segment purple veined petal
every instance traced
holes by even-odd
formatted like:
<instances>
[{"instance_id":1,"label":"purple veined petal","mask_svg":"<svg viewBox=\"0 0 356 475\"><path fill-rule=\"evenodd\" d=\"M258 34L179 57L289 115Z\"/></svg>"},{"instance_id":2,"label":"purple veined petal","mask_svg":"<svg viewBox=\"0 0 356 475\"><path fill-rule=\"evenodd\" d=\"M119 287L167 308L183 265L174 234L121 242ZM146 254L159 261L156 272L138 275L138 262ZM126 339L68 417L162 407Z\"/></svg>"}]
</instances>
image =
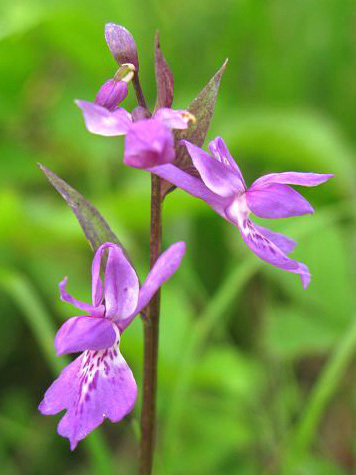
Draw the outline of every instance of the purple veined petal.
<instances>
[{"instance_id":1,"label":"purple veined petal","mask_svg":"<svg viewBox=\"0 0 356 475\"><path fill-rule=\"evenodd\" d=\"M262 227L254 223L254 226L257 230L260 233L275 244L280 250L286 254L292 253L298 243L282 234L281 234Z\"/></svg>"},{"instance_id":2,"label":"purple veined petal","mask_svg":"<svg viewBox=\"0 0 356 475\"><path fill-rule=\"evenodd\" d=\"M168 127L172 129L187 129L188 127L191 115L187 111L183 110L173 110L169 108L160 108L153 114L153 118L161 122Z\"/></svg>"},{"instance_id":3,"label":"purple veined petal","mask_svg":"<svg viewBox=\"0 0 356 475\"><path fill-rule=\"evenodd\" d=\"M128 86L126 82L122 81L118 81L111 79L106 81L100 89L95 99L95 103L103 107L111 112L115 110L120 103L127 97L128 93Z\"/></svg>"},{"instance_id":4,"label":"purple veined petal","mask_svg":"<svg viewBox=\"0 0 356 475\"><path fill-rule=\"evenodd\" d=\"M86 351L63 370L59 376L46 392L39 406L40 412L44 415L52 415L66 409L66 413L59 422L58 432L61 436L66 437L70 440L71 450L75 449L79 441L83 439L107 418L113 422L118 422L126 416L133 409L137 395L137 386L131 370L119 350L118 345L114 345L110 348L98 351Z\"/></svg>"},{"instance_id":5,"label":"purple veined petal","mask_svg":"<svg viewBox=\"0 0 356 475\"><path fill-rule=\"evenodd\" d=\"M225 142L221 137L217 137L212 141L210 142L208 147L212 155L219 161L227 166L231 166L238 176L244 188L246 189L246 185L241 171L237 164L231 155Z\"/></svg>"},{"instance_id":6,"label":"purple veined petal","mask_svg":"<svg viewBox=\"0 0 356 475\"><path fill-rule=\"evenodd\" d=\"M82 352L87 350L91 350L95 351L111 347L115 343L116 335L114 327L112 322L106 318L100 317L83 316L81 317L72 317L63 324L57 333L55 339L55 346L58 356L66 354Z\"/></svg>"},{"instance_id":7,"label":"purple veined petal","mask_svg":"<svg viewBox=\"0 0 356 475\"><path fill-rule=\"evenodd\" d=\"M152 118L143 120L133 123L125 138L125 142L124 163L135 168L147 168L171 162L175 159L174 139L172 132L166 126L156 119Z\"/></svg>"},{"instance_id":8,"label":"purple veined petal","mask_svg":"<svg viewBox=\"0 0 356 475\"><path fill-rule=\"evenodd\" d=\"M319 185L327 181L335 175L331 174L320 174L312 173L290 172L285 172L281 173L275 173L266 175L261 177L254 182L249 190L259 188L268 184L285 184L306 186L310 187Z\"/></svg>"},{"instance_id":9,"label":"purple veined petal","mask_svg":"<svg viewBox=\"0 0 356 475\"><path fill-rule=\"evenodd\" d=\"M169 247L159 258L146 278L146 279L139 292L139 296L137 306L131 316L121 323L120 329L122 332L149 302L153 296L162 285L166 281L175 273L178 268L185 253L186 247L185 242L179 242Z\"/></svg>"},{"instance_id":10,"label":"purple veined petal","mask_svg":"<svg viewBox=\"0 0 356 475\"><path fill-rule=\"evenodd\" d=\"M112 243L105 243L98 248L95 254L92 265L92 291L93 303L97 304L105 297L105 317L114 320L125 318L132 313L137 304L139 288L139 282L135 271L120 247ZM105 250L108 250L108 255L106 263L104 289L102 283L100 275L101 263Z\"/></svg>"},{"instance_id":11,"label":"purple veined petal","mask_svg":"<svg viewBox=\"0 0 356 475\"><path fill-rule=\"evenodd\" d=\"M303 196L287 185L279 184L269 184L259 188L249 189L246 193L247 203L250 210L258 217L271 219L284 218L314 213L313 209L309 203Z\"/></svg>"},{"instance_id":12,"label":"purple veined petal","mask_svg":"<svg viewBox=\"0 0 356 475\"><path fill-rule=\"evenodd\" d=\"M84 312L88 313L94 317L101 317L104 315L105 309L103 305L92 305L82 302L78 300L73 297L66 291L67 277L66 277L59 283L60 294L61 300L74 306Z\"/></svg>"},{"instance_id":13,"label":"purple veined petal","mask_svg":"<svg viewBox=\"0 0 356 475\"><path fill-rule=\"evenodd\" d=\"M132 313L137 306L139 291L139 282L135 271L126 257L122 249L115 245L103 244L102 249L108 248L108 257L106 265L105 274L104 292L105 296L106 317L113 319L118 322L124 319Z\"/></svg>"},{"instance_id":14,"label":"purple veined petal","mask_svg":"<svg viewBox=\"0 0 356 475\"><path fill-rule=\"evenodd\" d=\"M297 261L289 259L279 246L278 248L275 238L273 241L269 239L265 233L262 234L246 216L241 214L238 203L234 202L226 211L232 222L236 222L243 239L249 248L259 257L266 262L274 266L282 269L288 272L299 274L303 284L304 289L309 285L310 279L310 272L306 265Z\"/></svg>"},{"instance_id":15,"label":"purple veined petal","mask_svg":"<svg viewBox=\"0 0 356 475\"><path fill-rule=\"evenodd\" d=\"M192 159L194 165L198 171L205 185L212 191L223 198L232 197L245 191L239 178L232 168L220 162L213 158L205 151L187 141L184 140L179 143L185 145Z\"/></svg>"},{"instance_id":16,"label":"purple veined petal","mask_svg":"<svg viewBox=\"0 0 356 475\"><path fill-rule=\"evenodd\" d=\"M130 114L124 108L119 108L112 112L97 104L86 101L76 100L75 102L78 107L82 110L87 130L94 134L105 136L117 136L126 134L131 126L132 122Z\"/></svg>"},{"instance_id":17,"label":"purple veined petal","mask_svg":"<svg viewBox=\"0 0 356 475\"><path fill-rule=\"evenodd\" d=\"M109 23L105 25L105 38L108 46L112 55L119 65L130 63L134 65L137 71L139 70L139 66L137 50L136 45L134 39L132 35L127 29L122 26L113 23Z\"/></svg>"},{"instance_id":18,"label":"purple veined petal","mask_svg":"<svg viewBox=\"0 0 356 475\"><path fill-rule=\"evenodd\" d=\"M191 195L196 197L204 201L208 204L219 214L225 218L225 209L230 201L229 199L223 198L210 190L203 182L200 178L195 177L188 173L171 164L168 164L146 169L150 172L164 179Z\"/></svg>"}]
</instances>

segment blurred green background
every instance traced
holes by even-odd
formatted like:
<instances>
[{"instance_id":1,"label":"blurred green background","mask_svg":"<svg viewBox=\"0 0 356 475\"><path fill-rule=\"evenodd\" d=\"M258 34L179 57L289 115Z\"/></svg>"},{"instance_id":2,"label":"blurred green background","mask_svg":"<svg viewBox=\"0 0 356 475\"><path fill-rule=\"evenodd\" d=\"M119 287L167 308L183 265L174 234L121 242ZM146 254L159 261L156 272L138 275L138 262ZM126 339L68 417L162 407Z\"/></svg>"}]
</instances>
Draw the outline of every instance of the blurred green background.
<instances>
[{"instance_id":1,"label":"blurred green background","mask_svg":"<svg viewBox=\"0 0 356 475\"><path fill-rule=\"evenodd\" d=\"M176 88L175 108L185 108L228 56L229 64L224 77L209 137L223 136L250 183L261 174L291 170L336 173L333 182L303 192L316 209L315 215L266 224L300 241L294 256L311 266L312 285L304 292L298 277L267 266L248 251L236 230L199 201L176 191L166 198L164 216L164 246L183 239L189 247L180 271L164 288L160 346L158 406L159 416L155 475L345 475L353 472L352 428L353 356L356 338L354 295L355 193L354 156L356 107L354 3L347 0L179 0L1 0L0 5L0 257L1 332L0 459L1 475L137 474L137 430L140 400L131 416L117 426L107 422L71 454L68 441L56 435L57 417L41 417L36 409L42 395L65 362L54 356L53 337L62 322L76 312L58 299L58 282L68 274L70 291L80 299L89 299L91 252L71 211L38 170L36 162L43 163L85 195L100 210L129 251L142 280L148 271L149 231L149 175L122 166L122 139L93 136L86 132L80 112L73 103L74 98L92 100L100 85L114 74L116 66L107 49L103 34L105 22L124 24L134 34L140 52L141 82L152 107L154 103L153 39L156 28L161 31L161 46L174 72ZM139 320L127 330L121 346L141 389L142 329ZM132 90L126 104L129 109L134 105Z\"/></svg>"}]
</instances>

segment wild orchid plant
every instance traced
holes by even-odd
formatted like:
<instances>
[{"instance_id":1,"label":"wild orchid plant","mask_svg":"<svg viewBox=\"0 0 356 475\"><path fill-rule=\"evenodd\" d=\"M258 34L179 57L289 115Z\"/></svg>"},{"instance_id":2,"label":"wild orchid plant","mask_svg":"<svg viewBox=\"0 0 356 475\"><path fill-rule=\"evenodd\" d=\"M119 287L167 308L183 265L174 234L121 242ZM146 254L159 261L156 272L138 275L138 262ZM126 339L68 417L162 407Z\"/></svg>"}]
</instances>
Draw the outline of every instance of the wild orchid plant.
<instances>
[{"instance_id":1,"label":"wild orchid plant","mask_svg":"<svg viewBox=\"0 0 356 475\"><path fill-rule=\"evenodd\" d=\"M132 35L122 26L107 24L105 30L106 42L119 67L113 78L104 83L93 102L81 100L75 101L82 112L88 132L105 136L125 135L124 164L147 171L151 173L151 232L150 237L151 271L141 288L135 271L120 243L98 211L75 190L49 170L40 166L49 180L65 199L77 217L94 252L92 268L92 304L77 301L66 292L66 278L60 284L61 299L84 312L87 316L71 317L59 330L55 339L56 354L81 353L71 364L66 367L47 391L39 407L42 414L49 415L67 410L58 426L58 433L69 439L72 449L107 418L116 423L130 412L135 404L137 388L132 372L119 350L119 342L125 330L137 315L142 314L144 327L144 373L141 421L141 451L140 474L147 475L152 472L155 434L155 411L160 303L160 286L175 273L185 252L185 244L179 241L161 255L161 237L162 231L161 212L164 199L176 186L205 201L214 211L238 228L245 243L261 259L288 272L299 274L305 289L310 281L310 272L307 266L288 257L297 244L291 239L251 223L250 214L269 219L290 217L313 213L310 203L288 185L316 186L330 179L333 175L295 172L274 173L258 178L248 189L239 167L232 157L223 139L218 137L209 144L210 154L201 149L212 117L222 75L226 66L226 62L186 110L173 110L174 85L173 76L161 51L158 36L155 45L155 64L157 88L157 97L154 113L149 112L139 80L139 64L136 46ZM132 82L139 105L131 113L119 106L128 94L128 85Z\"/></svg>"}]
</instances>

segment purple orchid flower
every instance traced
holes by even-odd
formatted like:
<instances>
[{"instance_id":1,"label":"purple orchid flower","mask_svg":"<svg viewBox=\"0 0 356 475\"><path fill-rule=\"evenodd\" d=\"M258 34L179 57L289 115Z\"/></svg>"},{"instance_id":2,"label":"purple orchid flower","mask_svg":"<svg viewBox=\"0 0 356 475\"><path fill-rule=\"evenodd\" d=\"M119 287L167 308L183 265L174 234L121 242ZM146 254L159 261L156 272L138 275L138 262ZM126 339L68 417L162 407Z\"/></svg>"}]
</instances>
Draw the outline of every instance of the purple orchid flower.
<instances>
[{"instance_id":1,"label":"purple orchid flower","mask_svg":"<svg viewBox=\"0 0 356 475\"><path fill-rule=\"evenodd\" d=\"M225 219L237 226L247 246L260 258L270 264L289 272L299 274L304 288L308 287L310 280L310 273L308 267L304 264L287 257L294 249L297 243L281 234L265 229L253 223L249 218L251 212L259 217L271 219L298 216L314 212L308 201L288 185L316 186L329 180L334 175L324 174L289 172L269 174L256 180L251 187L247 188L242 174L238 166L232 157L223 139L218 137L208 145L211 155L189 142L183 141L188 150L195 168L199 172L200 178L194 176L180 169L172 164L168 164L154 167L147 170L166 180L190 194L203 200Z\"/></svg>"},{"instance_id":2,"label":"purple orchid flower","mask_svg":"<svg viewBox=\"0 0 356 475\"><path fill-rule=\"evenodd\" d=\"M70 440L71 450L75 449L79 441L83 439L107 418L114 422L118 422L132 410L137 397L137 386L131 370L119 350L119 344L122 333L132 321L144 308L161 285L175 273L185 252L185 243L179 242L172 246L160 256L141 288L135 271L119 246L111 243L106 243L99 247L94 257L92 265L92 304L80 302L66 292L66 277L60 284L61 299L89 315L73 317L62 325L55 338L55 345L58 355L80 352L84 352L65 368L46 392L39 406L40 412L45 415L53 415L63 410L67 411L58 424L58 433ZM101 263L106 249L108 253L103 284L100 275Z\"/></svg>"},{"instance_id":3,"label":"purple orchid flower","mask_svg":"<svg viewBox=\"0 0 356 475\"><path fill-rule=\"evenodd\" d=\"M126 135L125 144L124 163L135 168L146 168L161 164L173 162L175 155L173 135L171 129L187 129L190 121L194 118L189 112L182 110L174 110L167 108L160 108L153 114L151 118L139 118L139 120L135 120L139 115L132 115L123 108L118 107L114 108L109 108L104 105L104 99L101 104L78 100L75 102L82 110L87 130L94 134L105 136L115 136Z\"/></svg>"},{"instance_id":4,"label":"purple orchid flower","mask_svg":"<svg viewBox=\"0 0 356 475\"><path fill-rule=\"evenodd\" d=\"M127 97L127 83L133 78L134 74L138 74L139 65L136 45L131 33L122 26L108 23L105 28L105 38L110 51L120 67L114 79L107 81L101 88L94 103L77 99L76 103L82 111L87 130L94 134L105 136L126 136L125 142L124 163L135 168L145 168L173 162L175 158L174 139L171 129L187 129L191 121L196 119L186 110L173 110L169 107L161 107L156 110L151 117L149 112L140 106L133 111L132 115L118 105Z\"/></svg>"}]
</instances>

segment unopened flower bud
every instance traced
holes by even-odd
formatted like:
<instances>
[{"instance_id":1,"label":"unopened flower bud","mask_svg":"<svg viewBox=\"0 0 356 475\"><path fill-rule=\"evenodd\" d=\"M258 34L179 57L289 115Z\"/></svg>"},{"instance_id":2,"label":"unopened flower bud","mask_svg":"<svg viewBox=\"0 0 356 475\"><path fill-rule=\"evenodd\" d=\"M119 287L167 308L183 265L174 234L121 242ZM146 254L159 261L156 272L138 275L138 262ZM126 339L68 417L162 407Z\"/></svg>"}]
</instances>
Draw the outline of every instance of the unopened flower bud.
<instances>
[{"instance_id":1,"label":"unopened flower bud","mask_svg":"<svg viewBox=\"0 0 356 475\"><path fill-rule=\"evenodd\" d=\"M128 91L128 87L126 82L122 81L117 81L114 79L110 79L104 83L104 84L100 89L95 99L95 103L104 107L110 111L114 111L118 105L120 103L127 97Z\"/></svg>"},{"instance_id":2,"label":"unopened flower bud","mask_svg":"<svg viewBox=\"0 0 356 475\"><path fill-rule=\"evenodd\" d=\"M105 36L107 44L113 56L116 61L120 66L126 63L130 63L134 65L137 72L139 68L137 50L136 45L133 37L129 31L125 28L121 26L112 23L108 23L105 27Z\"/></svg>"}]
</instances>

